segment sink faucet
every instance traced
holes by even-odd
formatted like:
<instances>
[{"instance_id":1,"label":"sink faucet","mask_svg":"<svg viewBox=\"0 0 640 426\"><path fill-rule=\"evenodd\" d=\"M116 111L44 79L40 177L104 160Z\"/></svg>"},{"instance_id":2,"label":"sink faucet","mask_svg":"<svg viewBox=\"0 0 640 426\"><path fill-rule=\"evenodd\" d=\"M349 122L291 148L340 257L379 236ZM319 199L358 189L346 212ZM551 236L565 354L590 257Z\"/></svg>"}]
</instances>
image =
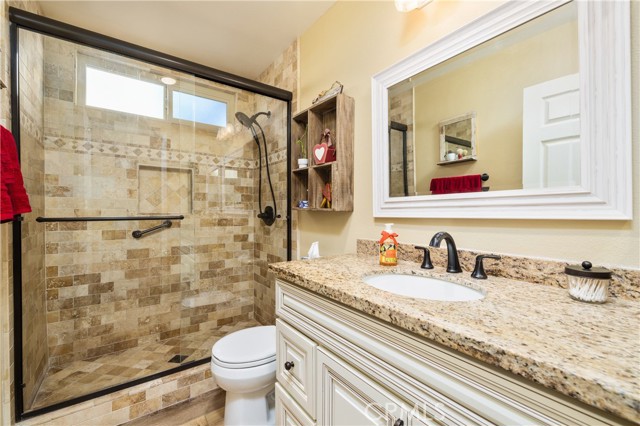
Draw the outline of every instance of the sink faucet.
<instances>
[{"instance_id":1,"label":"sink faucet","mask_svg":"<svg viewBox=\"0 0 640 426\"><path fill-rule=\"evenodd\" d=\"M460 265L456 246L452 236L446 232L437 232L432 238L429 244L432 247L439 247L442 240L444 239L446 243L447 247L448 258L447 267L447 272L454 273L461 273L462 271Z\"/></svg>"}]
</instances>

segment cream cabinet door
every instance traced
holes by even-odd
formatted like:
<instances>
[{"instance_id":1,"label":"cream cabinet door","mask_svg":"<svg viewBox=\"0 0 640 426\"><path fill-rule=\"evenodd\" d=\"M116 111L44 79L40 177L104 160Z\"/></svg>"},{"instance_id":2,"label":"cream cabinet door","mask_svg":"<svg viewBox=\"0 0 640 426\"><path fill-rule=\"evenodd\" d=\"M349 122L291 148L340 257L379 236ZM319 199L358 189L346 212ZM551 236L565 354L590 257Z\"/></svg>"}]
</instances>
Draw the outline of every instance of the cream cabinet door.
<instances>
[{"instance_id":1,"label":"cream cabinet door","mask_svg":"<svg viewBox=\"0 0 640 426\"><path fill-rule=\"evenodd\" d=\"M276 383L276 405L275 424L279 426L314 426L315 424L311 418L304 411L278 383Z\"/></svg>"},{"instance_id":2,"label":"cream cabinet door","mask_svg":"<svg viewBox=\"0 0 640 426\"><path fill-rule=\"evenodd\" d=\"M276 320L277 336L276 359L277 357L276 376L278 382L311 417L315 419L315 372L314 368L315 362L315 352L316 344L311 340L282 320Z\"/></svg>"},{"instance_id":3,"label":"cream cabinet door","mask_svg":"<svg viewBox=\"0 0 640 426\"><path fill-rule=\"evenodd\" d=\"M406 412L399 400L395 398L362 373L339 358L322 348L318 348L317 355L318 377L317 381L318 413L318 424L325 426L402 426L406 425Z\"/></svg>"}]
</instances>

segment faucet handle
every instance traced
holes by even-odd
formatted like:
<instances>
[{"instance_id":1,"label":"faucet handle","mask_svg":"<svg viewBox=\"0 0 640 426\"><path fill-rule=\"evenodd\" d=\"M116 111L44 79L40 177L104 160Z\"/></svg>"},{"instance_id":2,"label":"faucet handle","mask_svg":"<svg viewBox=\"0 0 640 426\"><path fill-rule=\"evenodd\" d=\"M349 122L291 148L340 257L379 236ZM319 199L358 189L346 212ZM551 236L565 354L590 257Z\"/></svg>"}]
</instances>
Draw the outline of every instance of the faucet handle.
<instances>
[{"instance_id":1,"label":"faucet handle","mask_svg":"<svg viewBox=\"0 0 640 426\"><path fill-rule=\"evenodd\" d=\"M433 269L434 267L431 261L429 249L427 247L421 246L413 246L417 249L422 249L424 253L423 261L421 265L422 270L423 269Z\"/></svg>"},{"instance_id":2,"label":"faucet handle","mask_svg":"<svg viewBox=\"0 0 640 426\"><path fill-rule=\"evenodd\" d=\"M487 275L484 269L483 264L483 259L487 258L499 260L501 257L497 255L478 255L476 258L475 268L471 274L471 277L478 279L487 279Z\"/></svg>"}]
</instances>

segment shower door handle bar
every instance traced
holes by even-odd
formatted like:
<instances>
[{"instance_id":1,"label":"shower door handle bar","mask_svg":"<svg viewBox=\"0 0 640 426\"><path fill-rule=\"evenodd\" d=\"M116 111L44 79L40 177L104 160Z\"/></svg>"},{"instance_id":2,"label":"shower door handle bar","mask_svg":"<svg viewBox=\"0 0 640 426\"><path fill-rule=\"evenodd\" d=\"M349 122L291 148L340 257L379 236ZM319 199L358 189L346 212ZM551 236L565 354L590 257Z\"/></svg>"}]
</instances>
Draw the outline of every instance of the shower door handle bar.
<instances>
[{"instance_id":1,"label":"shower door handle bar","mask_svg":"<svg viewBox=\"0 0 640 426\"><path fill-rule=\"evenodd\" d=\"M165 228L169 228L173 225L172 224L171 220L165 220L163 223L154 227L149 228L145 230L136 230L132 232L132 236L137 239L138 239L149 233Z\"/></svg>"},{"instance_id":2,"label":"shower door handle bar","mask_svg":"<svg viewBox=\"0 0 640 426\"><path fill-rule=\"evenodd\" d=\"M35 222L87 222L110 221L138 221L161 220L183 220L185 215L176 215L174 216L150 216L128 217L37 217Z\"/></svg>"}]
</instances>

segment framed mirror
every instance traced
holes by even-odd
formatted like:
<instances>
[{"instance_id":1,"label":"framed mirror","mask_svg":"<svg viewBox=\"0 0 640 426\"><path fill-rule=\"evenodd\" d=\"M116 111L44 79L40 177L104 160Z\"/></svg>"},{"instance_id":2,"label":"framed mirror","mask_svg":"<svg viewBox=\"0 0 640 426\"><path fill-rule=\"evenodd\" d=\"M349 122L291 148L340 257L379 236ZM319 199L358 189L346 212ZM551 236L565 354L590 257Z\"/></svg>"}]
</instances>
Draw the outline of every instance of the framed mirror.
<instances>
[{"instance_id":1,"label":"framed mirror","mask_svg":"<svg viewBox=\"0 0 640 426\"><path fill-rule=\"evenodd\" d=\"M632 216L630 40L630 6L628 1L606 2L553 1L549 2L509 2L372 77L373 165L374 217L408 217L629 220ZM464 179L478 176L490 177L490 190L463 193L447 192L432 195L433 181ZM390 129L392 121L408 128L404 150L408 154L399 168ZM446 140L466 139L446 130L457 121L472 129L471 147L457 146ZM408 179L400 188L398 176Z\"/></svg>"}]
</instances>

